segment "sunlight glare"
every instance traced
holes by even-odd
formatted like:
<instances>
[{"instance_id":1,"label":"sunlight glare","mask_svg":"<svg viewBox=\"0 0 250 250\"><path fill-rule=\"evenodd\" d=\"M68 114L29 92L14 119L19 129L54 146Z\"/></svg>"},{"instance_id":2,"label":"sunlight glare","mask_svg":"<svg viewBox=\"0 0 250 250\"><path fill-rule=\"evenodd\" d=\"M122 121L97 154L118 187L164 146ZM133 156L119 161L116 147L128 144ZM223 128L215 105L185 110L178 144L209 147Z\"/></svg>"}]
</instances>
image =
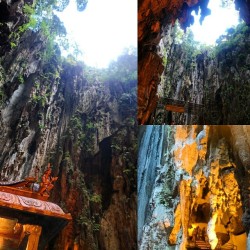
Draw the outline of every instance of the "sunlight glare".
<instances>
[{"instance_id":1,"label":"sunlight glare","mask_svg":"<svg viewBox=\"0 0 250 250\"><path fill-rule=\"evenodd\" d=\"M70 39L75 41L78 45L82 53L82 59L87 65L100 68L107 67L111 61L116 59L122 52L126 48L132 46L137 47L137 2L133 0L89 0L86 9L82 12L77 12L75 2L71 0L70 3L62 13L56 12L60 19L64 24Z\"/></svg>"},{"instance_id":2,"label":"sunlight glare","mask_svg":"<svg viewBox=\"0 0 250 250\"><path fill-rule=\"evenodd\" d=\"M199 22L200 14L195 16L195 12L192 13L195 19L195 20L194 24L189 28L193 31L195 40L205 44L214 45L216 40L220 37L219 36L225 33L226 29L235 26L239 23L239 12L235 10L235 7L233 3L226 7L221 7L221 1L217 0L210 0L208 6L209 9L211 9L211 15L205 17L204 21L203 22L201 26Z\"/></svg>"}]
</instances>

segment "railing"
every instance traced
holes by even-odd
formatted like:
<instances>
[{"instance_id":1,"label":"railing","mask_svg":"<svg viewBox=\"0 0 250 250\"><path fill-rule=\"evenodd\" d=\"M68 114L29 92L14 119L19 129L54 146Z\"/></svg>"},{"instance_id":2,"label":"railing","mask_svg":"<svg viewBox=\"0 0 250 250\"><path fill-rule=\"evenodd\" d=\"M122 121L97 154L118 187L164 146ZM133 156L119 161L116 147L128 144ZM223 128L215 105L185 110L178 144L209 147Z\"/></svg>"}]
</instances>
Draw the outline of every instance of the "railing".
<instances>
[{"instance_id":1,"label":"railing","mask_svg":"<svg viewBox=\"0 0 250 250\"><path fill-rule=\"evenodd\" d=\"M178 109L180 110L179 112L183 112L182 111L181 107L184 108L184 112L186 113L190 113L194 112L194 113L202 111L204 105L190 102L185 102L185 101L168 98L160 98L158 104L158 106L166 106L168 105L176 108L172 108L178 112L178 110Z\"/></svg>"},{"instance_id":2,"label":"railing","mask_svg":"<svg viewBox=\"0 0 250 250\"><path fill-rule=\"evenodd\" d=\"M222 247L220 243L219 242L215 249L216 250L237 250L237 246L233 245L234 244L227 242L229 243L224 244ZM195 246L199 248L200 249L204 250L207 249L211 249L211 247L209 243L210 242L208 242L201 240L196 240L195 242Z\"/></svg>"},{"instance_id":3,"label":"railing","mask_svg":"<svg viewBox=\"0 0 250 250\"><path fill-rule=\"evenodd\" d=\"M191 102L187 102L183 100L179 100L163 97L165 98L159 98L158 104L154 114L153 115L154 118L158 117L158 114L163 113L162 117L163 121L165 116L166 117L168 112L173 113L183 113L187 114L186 117L186 124L192 124L193 119L199 119L199 121L203 123L212 122L211 124L215 124L219 123L222 116L220 109L214 104L207 105L199 104ZM161 123L160 122L159 120L157 124ZM167 123L170 124L172 123Z\"/></svg>"}]
</instances>

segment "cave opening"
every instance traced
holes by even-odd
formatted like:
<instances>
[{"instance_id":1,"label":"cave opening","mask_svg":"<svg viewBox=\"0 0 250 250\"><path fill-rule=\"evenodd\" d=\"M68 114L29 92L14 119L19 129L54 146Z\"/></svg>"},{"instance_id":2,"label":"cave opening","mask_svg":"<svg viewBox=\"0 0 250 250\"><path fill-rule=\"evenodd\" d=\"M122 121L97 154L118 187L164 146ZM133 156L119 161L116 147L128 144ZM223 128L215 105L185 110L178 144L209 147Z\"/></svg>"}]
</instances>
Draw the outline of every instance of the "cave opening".
<instances>
[{"instance_id":1,"label":"cave opening","mask_svg":"<svg viewBox=\"0 0 250 250\"><path fill-rule=\"evenodd\" d=\"M112 61L117 60L118 56L122 54L125 48L136 47L137 42L136 35L136 2L131 1L127 2L124 0L114 1L116 0L109 0L102 2L95 0L89 1L85 0L76 2L82 2L83 7L75 9L75 1L70 0L68 6L61 12L55 12L56 14L64 24L67 31L66 39L68 39L70 47L64 48L63 51L63 55L67 56L69 54L75 54L78 60L83 60L88 66L96 68L107 68ZM120 9L122 5L123 11L114 11L114 9ZM112 35L114 30L116 30L116 36ZM101 27L100 29L100 20L102 20ZM60 41L61 49L63 44ZM130 18L127 17L129 11Z\"/></svg>"},{"instance_id":2,"label":"cave opening","mask_svg":"<svg viewBox=\"0 0 250 250\"><path fill-rule=\"evenodd\" d=\"M46 205L50 217L54 212L49 212L56 209L60 218L62 213L72 214L72 221L62 233L60 223L54 225L42 219L42 234L56 232L43 243L39 242L39 249L55 249L136 249L136 133L137 125L135 120L136 112L137 68L136 1L114 0L101 1L75 0L47 1L14 0L0 2L0 126L0 152L1 186L11 185L0 198L2 208L4 199L14 189L12 181L18 183L13 192L24 197L24 202L17 209L33 205L41 208L43 216ZM94 60L93 64L83 57L80 58L79 47L66 40L71 35L66 23L57 16L55 12L63 12L71 22L71 28L76 28L77 36L90 44L93 55L86 56ZM44 205L41 201L47 198L52 188L50 199L59 204ZM32 182L24 186L20 186L23 181L31 178ZM37 213L32 207L29 211L36 217ZM38 196L37 200L31 202L26 198L32 198ZM64 55L63 49L69 50L70 55ZM0 231L0 249L1 241L5 238ZM74 10L70 13L66 11L67 7ZM76 18L87 16L84 21ZM15 249L24 249L20 244ZM126 146L122 143L126 137Z\"/></svg>"},{"instance_id":3,"label":"cave opening","mask_svg":"<svg viewBox=\"0 0 250 250\"><path fill-rule=\"evenodd\" d=\"M147 18L139 17L139 87L138 120L140 124L211 124L215 125L232 124L245 124L249 122L249 118L245 110L245 105L249 106L247 87L249 83L247 73L250 61L248 38L250 33L248 15L248 4L244 4L239 1L185 1L177 8L168 7L168 11L164 9L157 17L153 13L147 12ZM151 25L146 33L147 22ZM246 93L242 94L242 87Z\"/></svg>"},{"instance_id":4,"label":"cave opening","mask_svg":"<svg viewBox=\"0 0 250 250\"><path fill-rule=\"evenodd\" d=\"M239 24L239 11L235 10L235 5L233 1L223 0L217 1L219 0L210 0L208 3L206 12L208 15L204 18L201 10L197 11L193 10L191 14L192 14L193 18L193 23L190 28L194 35L194 40L198 41L205 44L211 45L215 45L217 40L221 35L225 34L226 30L235 27Z\"/></svg>"}]
</instances>

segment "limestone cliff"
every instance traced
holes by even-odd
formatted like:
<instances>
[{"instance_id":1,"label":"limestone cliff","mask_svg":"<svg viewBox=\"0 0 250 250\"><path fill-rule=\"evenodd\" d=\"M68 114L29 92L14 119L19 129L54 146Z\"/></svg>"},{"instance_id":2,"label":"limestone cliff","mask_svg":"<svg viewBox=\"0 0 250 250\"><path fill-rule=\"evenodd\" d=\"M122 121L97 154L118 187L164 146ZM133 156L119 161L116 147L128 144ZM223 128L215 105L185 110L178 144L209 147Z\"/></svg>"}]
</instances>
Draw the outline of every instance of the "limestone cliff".
<instances>
[{"instance_id":1,"label":"limestone cliff","mask_svg":"<svg viewBox=\"0 0 250 250\"><path fill-rule=\"evenodd\" d=\"M173 42L169 47L169 35L162 40L161 50L166 51L164 56L165 60L165 68L161 78L161 82L158 87L158 94L159 98L158 107L155 113L155 122L159 124L170 122L166 119L171 113L173 124L249 124L250 120L248 113L250 107L249 96L249 56L249 40L250 30L248 26L241 24L235 29L231 28L227 35L221 37L224 42L218 42L217 46L208 48L199 49L189 32L182 37L182 42L177 42L178 27L174 27L172 37ZM193 104L189 110L191 118L187 122L187 115L175 112L165 112L164 97L175 99L188 103ZM196 109L194 105L198 106Z\"/></svg>"},{"instance_id":2,"label":"limestone cliff","mask_svg":"<svg viewBox=\"0 0 250 250\"><path fill-rule=\"evenodd\" d=\"M23 13L24 1L1 1L0 8L2 15L0 30L1 36L6 38L0 46L0 75L0 180L16 180L29 176L37 176L39 180L49 161L53 165L53 175L59 177L53 190L51 200L61 206L65 211L72 214L73 220L62 233L59 237L48 243L48 249L136 249L136 241L136 146L136 78L128 76L135 75L137 61L134 55L124 55L120 62L113 63L117 70L112 72L90 68L70 57L66 59L61 57L60 52L57 46L50 47L50 41L44 32L27 29L21 33L19 28L28 20ZM122 69L127 72L121 80ZM129 69L121 62L126 62L130 65ZM15 32L19 35L14 36Z\"/></svg>"},{"instance_id":3,"label":"limestone cliff","mask_svg":"<svg viewBox=\"0 0 250 250\"><path fill-rule=\"evenodd\" d=\"M228 111L228 102L232 97L232 93L225 89L229 79L237 90L232 92L238 93L242 90L241 86L245 83L238 84L239 80L233 78L238 77L242 79L241 72L235 72L234 65L238 64L238 59L239 51L243 51L246 56L248 53L248 46L231 48L225 53L214 60L208 59L207 55L203 54L196 60L189 62L185 61L185 55L181 54L182 48L175 43L174 38L174 25L177 19L180 23L182 28L185 29L193 23L193 17L190 12L201 9L201 21L211 12L207 7L208 1L162 1L156 4L151 1L144 0L139 2L138 23L139 56L138 65L139 69L138 82L138 122L141 124L163 124L167 121L159 121L159 100L159 89L162 89L159 85L162 80L161 75L165 77L166 81L171 81L178 93L173 93L169 97L176 100L179 94L180 81L182 84L182 91L190 93L189 87L196 94L192 102L204 105L205 112L197 118L193 117L189 119L188 124L229 124L241 124L244 118L244 124L249 124L249 117L245 117L241 112L242 108L240 103L241 97L233 101L240 111L236 109ZM249 1L239 1L235 0L235 7L240 11L240 15L247 25L249 25ZM167 120L176 124L185 124L186 120L183 116L175 115ZM244 59L241 63L246 63L244 71L243 79L248 78L248 64ZM221 64L225 65L225 60L227 60L227 75L221 71ZM188 63L188 67L194 67L194 74L189 74L185 64ZM229 111L236 119L232 122L233 117L227 117ZM247 34L245 40L245 45L249 44ZM211 109L206 108L212 106L213 113L207 114ZM179 76L174 80L173 75ZM189 100L183 98L182 100L186 102ZM224 92L223 98L221 91ZM215 74L214 72L220 70ZM156 110L158 105L158 112Z\"/></svg>"},{"instance_id":4,"label":"limestone cliff","mask_svg":"<svg viewBox=\"0 0 250 250\"><path fill-rule=\"evenodd\" d=\"M139 58L138 63L139 68L138 69L138 120L141 125L148 121L151 114L155 108L157 103L156 93L159 82L159 77L162 73L164 69L161 57L156 52L156 47L159 43L162 37L162 32L165 27L172 23L173 24L178 17L184 28L188 26L192 23L192 18L191 14L192 10L202 8L205 16L207 11L207 1L200 3L203 1L182 1L184 0L170 1L167 0L159 2L144 0L138 2L138 34L139 50L138 54Z\"/></svg>"},{"instance_id":5,"label":"limestone cliff","mask_svg":"<svg viewBox=\"0 0 250 250\"><path fill-rule=\"evenodd\" d=\"M142 186L141 182L148 185L142 189L138 189L138 222L138 239L139 249L205 249L234 249L248 249L247 237L249 230L249 169L248 171L250 157L249 150L249 126L180 126L148 126L140 135L142 141L148 138L155 138L155 143L139 145L139 160L142 155L146 155L145 162L152 162L150 168L154 173L153 177L145 174L148 170L148 165L138 161L138 177L138 188ZM145 199L145 190L149 190ZM147 206L147 210L141 209ZM163 131L158 134L158 130Z\"/></svg>"}]
</instances>

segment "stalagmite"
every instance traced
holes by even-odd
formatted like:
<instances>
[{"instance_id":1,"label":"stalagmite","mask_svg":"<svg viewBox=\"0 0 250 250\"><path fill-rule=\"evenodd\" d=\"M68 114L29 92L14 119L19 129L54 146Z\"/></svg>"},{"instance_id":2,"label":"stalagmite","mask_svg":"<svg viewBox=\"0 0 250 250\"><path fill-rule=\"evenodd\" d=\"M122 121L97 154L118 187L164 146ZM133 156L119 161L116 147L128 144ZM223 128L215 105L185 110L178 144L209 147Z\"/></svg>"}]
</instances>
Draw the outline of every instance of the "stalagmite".
<instances>
[{"instance_id":1,"label":"stalagmite","mask_svg":"<svg viewBox=\"0 0 250 250\"><path fill-rule=\"evenodd\" d=\"M151 148L161 148L161 154L156 155L163 158L156 160L161 163L157 169L156 176L153 183L147 184L152 187L151 197L148 192L148 208L142 229L139 245L140 250L163 248L162 249L202 249L213 249L220 248L231 249L235 248L245 250L247 243L247 236L246 232L249 227L248 211L249 201L249 174L246 170L249 140L244 144L235 143L243 135L247 138L244 130L222 126L163 126L168 133L160 134L152 130L150 135L154 140L155 147L151 144L140 148L141 156ZM166 218L170 223L162 230L160 218ZM147 162L153 162L153 155L147 154ZM139 164L139 177L143 166ZM144 194L138 193L140 207L140 198ZM165 146L159 147L160 140ZM244 226L242 221L245 210ZM141 213L137 213L140 221ZM244 149L244 155L239 153ZM159 136L158 141L155 139Z\"/></svg>"},{"instance_id":2,"label":"stalagmite","mask_svg":"<svg viewBox=\"0 0 250 250\"><path fill-rule=\"evenodd\" d=\"M215 226L217 219L218 216L216 212L214 212L209 222L208 223L207 232L209 240L210 246L211 244L211 249L215 249L218 243L218 239L216 235L215 228Z\"/></svg>"}]
</instances>

